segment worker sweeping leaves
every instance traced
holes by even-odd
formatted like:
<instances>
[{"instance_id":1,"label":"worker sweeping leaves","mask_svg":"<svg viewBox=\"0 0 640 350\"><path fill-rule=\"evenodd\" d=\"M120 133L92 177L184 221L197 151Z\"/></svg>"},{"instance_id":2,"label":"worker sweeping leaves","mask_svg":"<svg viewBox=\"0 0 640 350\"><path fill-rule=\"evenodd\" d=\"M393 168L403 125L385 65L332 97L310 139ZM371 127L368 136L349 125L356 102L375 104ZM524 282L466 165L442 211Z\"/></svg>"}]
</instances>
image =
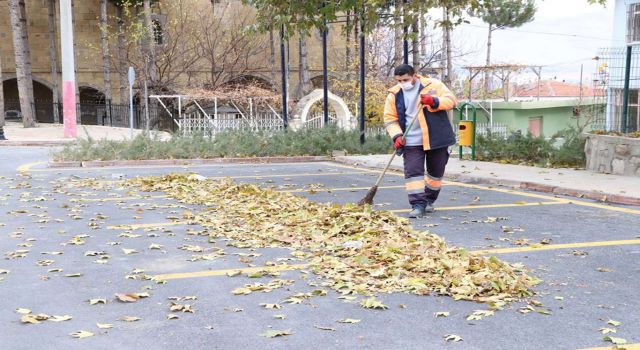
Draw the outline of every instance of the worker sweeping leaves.
<instances>
[{"instance_id":1,"label":"worker sweeping leaves","mask_svg":"<svg viewBox=\"0 0 640 350\"><path fill-rule=\"evenodd\" d=\"M412 209L408 217L418 218L434 211L433 204L437 199L441 189L445 168L449 158L449 147L456 143L454 132L448 117L447 112L455 107L457 100L451 91L439 80L423 76L417 75L413 67L408 65L399 65L394 72L394 77L398 84L390 89L385 105L384 118L386 130L392 138L394 143L394 148L404 155L404 171L406 182L406 188ZM417 118L417 123L411 123Z\"/></svg>"}]
</instances>

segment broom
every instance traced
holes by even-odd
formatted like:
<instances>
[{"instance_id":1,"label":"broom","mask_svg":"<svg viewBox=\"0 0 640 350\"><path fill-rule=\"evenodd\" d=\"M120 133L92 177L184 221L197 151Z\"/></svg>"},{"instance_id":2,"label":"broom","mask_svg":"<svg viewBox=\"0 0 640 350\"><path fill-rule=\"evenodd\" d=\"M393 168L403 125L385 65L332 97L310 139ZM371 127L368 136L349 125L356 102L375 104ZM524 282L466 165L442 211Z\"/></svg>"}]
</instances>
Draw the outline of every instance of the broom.
<instances>
[{"instance_id":1,"label":"broom","mask_svg":"<svg viewBox=\"0 0 640 350\"><path fill-rule=\"evenodd\" d=\"M396 156L396 155L400 156L403 152L402 148L394 151L386 166L382 172L379 176L374 186L367 192L366 196L357 203L360 206L369 205L373 205L373 200L378 190L380 184L385 175ZM402 140L405 141L407 135L412 128L414 123L418 118L417 114L406 130L402 137ZM424 108L421 104L420 108Z\"/></svg>"}]
</instances>

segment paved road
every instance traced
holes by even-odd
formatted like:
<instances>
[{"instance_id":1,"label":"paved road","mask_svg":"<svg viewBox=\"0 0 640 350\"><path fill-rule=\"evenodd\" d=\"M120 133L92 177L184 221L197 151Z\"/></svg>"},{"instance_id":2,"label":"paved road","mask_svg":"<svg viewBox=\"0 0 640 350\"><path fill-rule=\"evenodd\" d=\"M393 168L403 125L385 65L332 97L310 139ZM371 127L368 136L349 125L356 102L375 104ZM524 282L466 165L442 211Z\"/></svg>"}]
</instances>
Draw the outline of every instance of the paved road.
<instances>
[{"instance_id":1,"label":"paved road","mask_svg":"<svg viewBox=\"0 0 640 350\"><path fill-rule=\"evenodd\" d=\"M451 244L474 250L490 250L504 260L523 263L545 282L536 288L537 298L552 315L517 312L524 304L515 304L479 321L466 321L467 315L486 306L445 297L392 294L378 296L391 309L384 311L367 311L355 303L345 303L332 291L298 305L283 304L282 310L265 310L260 303L278 303L296 293L314 290L304 279L304 271L284 270L279 278L296 280L293 285L269 292L235 297L230 290L254 282L268 282L270 278L227 277L219 270L247 268L247 253L253 265L262 266L268 261L292 256L286 249L241 249L227 246L223 239L211 243L200 227L176 219L184 209L199 210L194 206L186 207L157 193L133 193L117 188L103 191L62 186L82 177L112 181L115 175L132 176L190 171L211 177L235 176L236 181L255 183L308 197L316 201L341 203L358 201L375 179L376 172L329 163L213 166L50 170L34 164L22 175L15 173L18 166L47 159L48 149L4 148L0 160L0 250L3 254L27 249L26 257L0 260L0 270L11 271L0 276L0 337L3 349L136 349L145 348L240 349L264 348L333 349L575 349L608 346L598 329L606 327L618 330L613 336L640 344L640 229L640 208L607 206L592 202L471 184L448 183L443 190L438 212L427 218L413 221L414 227L441 235ZM407 204L400 174L390 174L376 198L378 208L405 214ZM36 313L73 316L72 321L21 324L16 308L27 308ZM189 261L195 253L177 248L188 244L223 249L227 255L213 260ZM196 313L176 313L180 319L168 319L171 297L197 296L196 300L180 301L192 305ZM148 292L150 297L126 304L114 301L114 294ZM257 335L271 329L290 329L293 335L272 339ZM165 285L135 277L172 274ZM104 252L110 256L106 264L95 263L101 256L85 256L88 251ZM96 336L74 340L69 333L81 330L93 332ZM513 245L518 240L535 244L544 241L544 250ZM465 340L446 344L442 336L455 333ZM358 324L342 324L335 321L345 318L362 319ZM90 305L86 300L105 298L108 304ZM310 185L333 190L309 193ZM135 322L118 321L126 315L141 318ZM434 318L434 312L449 311L450 317ZM112 329L99 329L95 323L114 324ZM134 249L140 253L126 255L122 249ZM609 319L621 322L619 326L606 325ZM516 230L511 234L503 232L503 225ZM190 277L189 272L201 272L204 277ZM84 244L70 244L77 235ZM116 225L143 225L116 229ZM148 249L153 244L162 245L161 249ZM273 315L286 315L286 319L276 319ZM68 274L83 274L79 277L64 277ZM59 255L42 254L46 252L63 252Z\"/></svg>"}]
</instances>

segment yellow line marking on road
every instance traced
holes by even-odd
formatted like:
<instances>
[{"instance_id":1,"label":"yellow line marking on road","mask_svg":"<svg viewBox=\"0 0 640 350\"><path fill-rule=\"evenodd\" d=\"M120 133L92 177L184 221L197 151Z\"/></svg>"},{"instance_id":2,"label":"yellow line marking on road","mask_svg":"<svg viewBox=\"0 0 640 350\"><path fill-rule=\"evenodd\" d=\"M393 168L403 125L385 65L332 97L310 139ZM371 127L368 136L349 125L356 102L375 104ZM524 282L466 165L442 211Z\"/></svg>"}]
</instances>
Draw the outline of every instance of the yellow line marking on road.
<instances>
[{"instance_id":1,"label":"yellow line marking on road","mask_svg":"<svg viewBox=\"0 0 640 350\"><path fill-rule=\"evenodd\" d=\"M564 249L596 247L630 245L640 245L640 239L633 239L631 240L598 241L592 242L586 242L562 244L553 244L523 247L509 248L505 248L482 250L472 251L476 253L484 255L493 254L500 254L526 252L540 251Z\"/></svg>"},{"instance_id":2,"label":"yellow line marking on road","mask_svg":"<svg viewBox=\"0 0 640 350\"><path fill-rule=\"evenodd\" d=\"M369 185L368 187L355 187L333 188L320 188L296 189L282 190L278 190L279 192L288 193L297 193L320 192L329 192L352 191L360 191L372 189ZM381 186L377 189L403 189L406 187L403 185L391 185L389 186Z\"/></svg>"},{"instance_id":3,"label":"yellow line marking on road","mask_svg":"<svg viewBox=\"0 0 640 350\"><path fill-rule=\"evenodd\" d=\"M74 171L96 171L105 170L103 171L115 170L134 169L149 168L153 169L160 168L164 169L167 168L204 168L215 167L226 168L234 166L290 166L293 164L298 164L302 165L307 164L319 164L331 165L326 162L312 162L302 163L294 162L292 163L228 163L206 164L185 164L163 165L142 165L120 166L89 167L50 168L33 169L33 171L42 172L51 172Z\"/></svg>"},{"instance_id":4,"label":"yellow line marking on road","mask_svg":"<svg viewBox=\"0 0 640 350\"><path fill-rule=\"evenodd\" d=\"M481 190L485 190L528 197L548 200L553 201L568 202L576 205L601 209L620 212L629 214L640 215L640 210L597 203L587 202L575 199L571 199L559 198L554 196L532 193L520 191L512 189L490 187L481 185L471 184L452 181L445 181L445 184ZM363 171L379 173L381 172L378 170L374 170L352 166L335 164L335 166L340 168L355 169L360 169ZM402 174L391 173L398 176L403 176Z\"/></svg>"},{"instance_id":5,"label":"yellow line marking on road","mask_svg":"<svg viewBox=\"0 0 640 350\"><path fill-rule=\"evenodd\" d=\"M153 223L140 224L118 225L108 226L107 228L111 230L133 230L149 228L161 228L169 226L192 225L196 225L198 224L193 222L187 221L173 221L169 222Z\"/></svg>"},{"instance_id":6,"label":"yellow line marking on road","mask_svg":"<svg viewBox=\"0 0 640 350\"><path fill-rule=\"evenodd\" d=\"M626 344L617 346L599 347L589 348L577 349L580 350L617 350L615 349L623 350L621 349L630 350L640 350L640 343L637 343L633 344Z\"/></svg>"},{"instance_id":7,"label":"yellow line marking on road","mask_svg":"<svg viewBox=\"0 0 640 350\"><path fill-rule=\"evenodd\" d=\"M46 162L40 161L38 162L34 162L22 165L17 168L17 172L20 173L26 173L38 170L39 169L31 169L35 166L43 164L46 164Z\"/></svg>"},{"instance_id":8,"label":"yellow line marking on road","mask_svg":"<svg viewBox=\"0 0 640 350\"><path fill-rule=\"evenodd\" d=\"M153 196L141 196L119 197L95 198L73 198L69 201L74 202L101 202L118 201L139 200L156 199L160 199L169 198L169 195L157 195Z\"/></svg>"},{"instance_id":9,"label":"yellow line marking on road","mask_svg":"<svg viewBox=\"0 0 640 350\"><path fill-rule=\"evenodd\" d=\"M478 209L497 208L520 207L552 205L568 204L568 201L554 201L552 202L544 202L518 203L500 204L478 205L459 206L439 207L436 208L436 213L443 211L456 210L465 210ZM390 210L390 212L395 213L402 213L409 212L411 209L400 209L398 210Z\"/></svg>"},{"instance_id":10,"label":"yellow line marking on road","mask_svg":"<svg viewBox=\"0 0 640 350\"><path fill-rule=\"evenodd\" d=\"M170 280L202 277L223 276L234 273L249 274L263 271L270 272L276 272L296 270L304 269L308 267L308 264L296 264L294 265L282 265L272 266L256 267L232 269L214 270L180 273L164 274L153 276L154 279L161 280Z\"/></svg>"},{"instance_id":11,"label":"yellow line marking on road","mask_svg":"<svg viewBox=\"0 0 640 350\"><path fill-rule=\"evenodd\" d=\"M230 273L234 273L238 272L242 274L264 271L271 272L278 272L305 269L309 267L309 264L296 264L292 265L283 265L232 269L212 270L200 271L183 273L163 274L154 276L155 279L162 280L167 280L193 278L203 277L224 276ZM512 253L538 251L555 250L575 248L602 247L607 246L636 245L640 245L640 238L633 240L603 241L563 244L546 245L538 247L527 247L481 250L469 251L472 253L483 255L505 254Z\"/></svg>"},{"instance_id":12,"label":"yellow line marking on road","mask_svg":"<svg viewBox=\"0 0 640 350\"><path fill-rule=\"evenodd\" d=\"M553 205L568 204L568 202L562 202L557 201L553 202L525 203L500 204L486 205L455 206L437 208L437 212L451 210L469 210L476 209L495 208L518 207ZM118 225L108 226L108 229L115 230L133 230L147 228L155 228L169 226L189 225L193 224L197 226L198 222L180 221L171 221L167 222L163 222L142 224ZM396 210L388 210L392 213L402 213L411 211L408 209L400 209Z\"/></svg>"}]
</instances>

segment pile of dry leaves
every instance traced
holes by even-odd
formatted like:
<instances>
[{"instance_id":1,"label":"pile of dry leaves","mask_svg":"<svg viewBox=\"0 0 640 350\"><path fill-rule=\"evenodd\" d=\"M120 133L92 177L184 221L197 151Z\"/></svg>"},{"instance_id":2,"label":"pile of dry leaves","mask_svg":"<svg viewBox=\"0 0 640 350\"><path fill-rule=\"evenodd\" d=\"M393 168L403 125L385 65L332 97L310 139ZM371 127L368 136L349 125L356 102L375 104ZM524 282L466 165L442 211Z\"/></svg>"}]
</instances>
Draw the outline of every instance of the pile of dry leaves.
<instances>
[{"instance_id":1,"label":"pile of dry leaves","mask_svg":"<svg viewBox=\"0 0 640 350\"><path fill-rule=\"evenodd\" d=\"M413 230L407 220L383 211L375 211L370 207L360 207L353 205L321 204L285 193L262 189L251 184L236 184L230 180L216 181L206 179L198 175L174 174L160 177L149 177L130 180L127 185L147 191L161 191L185 203L207 205L203 211L195 215L193 220L206 227L217 236L233 239L245 247L284 247L303 252L315 273L325 279L333 289L345 294L354 293L369 295L377 293L405 292L423 295L429 294L448 295L456 299L493 303L500 303L532 295L531 287L540 281L528 275L521 264L509 264L494 257L484 257L456 247L448 247L438 235Z\"/></svg>"}]
</instances>

